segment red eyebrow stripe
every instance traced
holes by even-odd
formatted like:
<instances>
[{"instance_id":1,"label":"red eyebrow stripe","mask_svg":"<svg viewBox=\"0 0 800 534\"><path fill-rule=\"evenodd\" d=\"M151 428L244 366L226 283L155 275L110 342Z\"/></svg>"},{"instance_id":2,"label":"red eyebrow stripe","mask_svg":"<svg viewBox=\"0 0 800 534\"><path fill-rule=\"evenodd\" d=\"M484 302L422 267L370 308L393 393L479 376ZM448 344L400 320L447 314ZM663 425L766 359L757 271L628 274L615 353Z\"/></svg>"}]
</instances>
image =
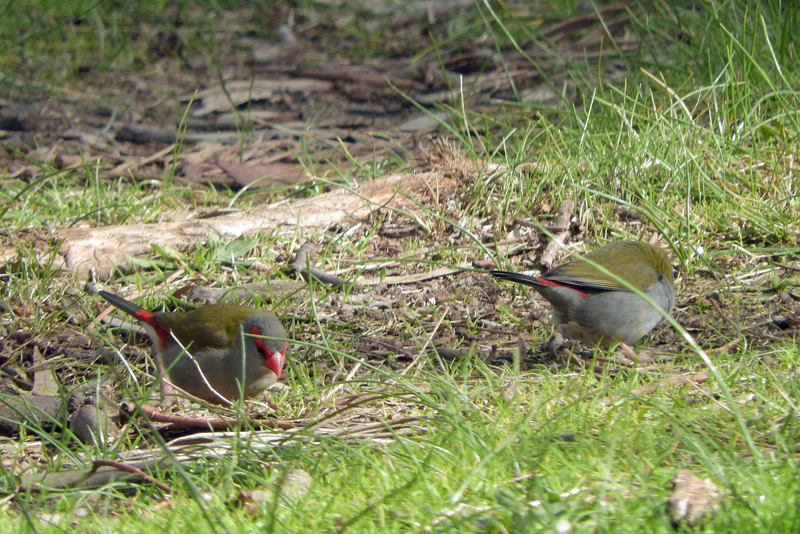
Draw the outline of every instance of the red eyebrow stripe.
<instances>
[{"instance_id":1,"label":"red eyebrow stripe","mask_svg":"<svg viewBox=\"0 0 800 534\"><path fill-rule=\"evenodd\" d=\"M285 353L288 348L288 342L286 342L282 351L273 351L269 349L263 339L259 337L255 337L253 340L263 351L266 357L264 364L276 374L279 379L281 376L282 366ZM262 335L259 329L254 325L249 328L251 335L258 336Z\"/></svg>"}]
</instances>

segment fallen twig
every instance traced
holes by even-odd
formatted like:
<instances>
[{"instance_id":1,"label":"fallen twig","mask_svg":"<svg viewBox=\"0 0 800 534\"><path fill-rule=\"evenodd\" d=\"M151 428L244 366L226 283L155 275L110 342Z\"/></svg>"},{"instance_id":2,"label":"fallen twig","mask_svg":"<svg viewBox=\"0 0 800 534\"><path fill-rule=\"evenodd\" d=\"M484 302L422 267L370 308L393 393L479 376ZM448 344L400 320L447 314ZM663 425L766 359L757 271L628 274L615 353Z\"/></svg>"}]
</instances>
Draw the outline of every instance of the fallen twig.
<instances>
[{"instance_id":1,"label":"fallen twig","mask_svg":"<svg viewBox=\"0 0 800 534\"><path fill-rule=\"evenodd\" d=\"M295 258L289 266L298 272L308 281L312 278L324 284L330 285L336 288L347 284L343 279L333 274L328 273L312 266L314 258L317 252L317 246L310 242L305 242L298 250Z\"/></svg>"},{"instance_id":2,"label":"fallen twig","mask_svg":"<svg viewBox=\"0 0 800 534\"><path fill-rule=\"evenodd\" d=\"M165 413L147 405L137 405L131 402L125 402L120 405L120 409L123 414L130 416L137 414L145 417L153 423L164 423L170 425L167 429L225 430L235 429L245 425L266 428L276 428L287 430L300 427L300 425L280 420L253 420L249 419L245 420L226 418L189 417L178 414Z\"/></svg>"},{"instance_id":3,"label":"fallen twig","mask_svg":"<svg viewBox=\"0 0 800 534\"><path fill-rule=\"evenodd\" d=\"M88 473L89 476L95 474L100 467L111 467L127 473L133 474L146 482L152 483L161 490L169 493L173 493L172 488L156 479L134 466L113 460L95 460L90 471Z\"/></svg>"},{"instance_id":4,"label":"fallen twig","mask_svg":"<svg viewBox=\"0 0 800 534\"><path fill-rule=\"evenodd\" d=\"M704 382L708 379L710 375L709 371L705 371L694 375L672 375L662 380L650 383L638 388L631 390L627 396L649 395L657 391L662 388L667 388L684 384L691 384L696 385ZM600 404L606 406L612 405L623 396L619 394L614 394L602 400Z\"/></svg>"}]
</instances>

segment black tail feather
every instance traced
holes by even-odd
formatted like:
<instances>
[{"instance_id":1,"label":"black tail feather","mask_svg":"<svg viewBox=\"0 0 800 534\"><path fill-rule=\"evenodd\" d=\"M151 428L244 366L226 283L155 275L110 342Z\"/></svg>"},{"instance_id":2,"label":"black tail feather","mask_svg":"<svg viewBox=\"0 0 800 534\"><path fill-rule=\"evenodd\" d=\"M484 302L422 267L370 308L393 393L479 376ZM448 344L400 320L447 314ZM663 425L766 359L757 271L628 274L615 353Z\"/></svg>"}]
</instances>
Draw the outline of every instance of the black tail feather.
<instances>
[{"instance_id":1,"label":"black tail feather","mask_svg":"<svg viewBox=\"0 0 800 534\"><path fill-rule=\"evenodd\" d=\"M128 314L135 317L136 313L145 309L119 296L109 292L101 290L97 293L115 307Z\"/></svg>"},{"instance_id":2,"label":"black tail feather","mask_svg":"<svg viewBox=\"0 0 800 534\"><path fill-rule=\"evenodd\" d=\"M505 280L523 284L536 287L537 286L541 287L542 285L536 278L531 276L512 272L495 270L491 270L490 273L494 276Z\"/></svg>"}]
</instances>

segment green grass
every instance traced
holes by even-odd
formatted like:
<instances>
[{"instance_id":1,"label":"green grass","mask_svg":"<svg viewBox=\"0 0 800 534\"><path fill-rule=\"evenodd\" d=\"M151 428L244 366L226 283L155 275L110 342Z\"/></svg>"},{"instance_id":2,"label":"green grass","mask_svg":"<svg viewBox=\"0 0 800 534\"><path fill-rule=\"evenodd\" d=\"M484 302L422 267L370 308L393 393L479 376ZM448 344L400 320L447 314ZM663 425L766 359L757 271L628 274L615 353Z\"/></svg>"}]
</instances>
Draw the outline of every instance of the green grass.
<instances>
[{"instance_id":1,"label":"green grass","mask_svg":"<svg viewBox=\"0 0 800 534\"><path fill-rule=\"evenodd\" d=\"M485 384L431 378L431 395L420 393L421 409L429 415L425 434L397 438L391 445L351 444L325 439L315 444L278 446L264 452L249 451L245 440L235 441L232 455L184 467L187 477L210 499L206 512L193 500L149 514L128 525L118 517L103 517L104 505L116 509L124 502L147 509L163 496L144 487L130 495L128 484L94 491L71 491L64 495L17 495L17 502L28 502L30 508L68 515L83 505L95 510L80 525L90 533L110 527L144 529L149 525L173 525L172 529L202 525L202 529L284 529L337 530L347 525L358 531L404 532L437 523L436 531L550 531L565 520L578 532L670 531L663 507L669 481L677 467L691 465L733 492L725 509L709 526L716 529L737 531L736 522L761 525L765 531L788 532L797 520L791 504L796 499L795 464L784 448L792 444L796 430L771 425L785 411L772 389L782 386L758 376L762 370L733 365L724 371L726 379L738 382L740 391L754 392L759 401L743 404L754 431L764 429L780 450L777 458L759 460L770 468L762 472L752 458L743 457L728 409L711 401L688 405L686 392L671 392L640 398L624 398L614 406L602 407L595 401L605 393L624 391L633 385L630 379L598 384L593 379L577 376L567 378L537 372L534 376L494 376L490 381L500 383L510 378L518 381L517 395L506 399ZM239 490L269 488L291 469L305 469L313 479L309 495L287 503L278 494L268 499L256 515L246 515L236 499ZM461 502L475 508L445 519L440 514ZM189 490L182 478L160 475L182 494ZM564 441L559 434L574 434L574 441ZM476 400L486 407L476 410Z\"/></svg>"},{"instance_id":2,"label":"green grass","mask_svg":"<svg viewBox=\"0 0 800 534\"><path fill-rule=\"evenodd\" d=\"M426 361L402 379L389 365L366 364L356 380L344 384L346 370L332 377L339 362L357 359L361 323L423 349L432 336L425 312L440 320L447 302L431 308L411 294L401 300L390 324L376 324L367 312L347 322L318 311L340 301L324 288L299 304L277 303L277 311L298 339L286 381L291 389L275 397L283 419L333 411L328 393L336 384L363 393L397 382L366 408L386 417L396 413L423 417L421 429L387 443L322 437L257 449L244 438L230 440L227 454L169 466L152 474L175 490L172 497L147 484L117 483L95 489L19 491L14 466L2 465L2 531L146 532L191 530L201 532L673 532L664 504L675 471L689 467L724 490L723 507L699 532L798 532L797 403L799 394L797 338L770 329L743 337L713 320L712 293L724 301L726 314L743 329L772 320L770 302L800 300L797 275L776 276L776 264L797 265L800 209L798 172L797 13L791 4L713 1L704 3L656 3L632 10L641 50L621 60L627 77L606 83L599 69L575 58L566 65L565 104L551 109L520 102L499 102L487 111L451 107L450 133L464 153L508 166L508 170L470 184L453 207L444 202L423 221L432 232L390 259L416 263L418 251L438 245L437 234L453 237L434 263L480 255L483 220L501 237L517 216L548 224L544 207L575 199L585 240L601 242L657 232L679 266L678 302L685 321L700 317L691 333L707 351L740 338L736 350L710 354L721 379L639 395L631 392L663 375L625 371L597 378L587 371L559 366L487 366L477 355L458 362ZM33 181L11 180L0 191L1 228L21 238L13 248L20 261L0 274L4 287L0 294L18 312L2 314L5 332L31 331L46 339L69 329L81 330L99 308L98 300L79 294L80 283L61 276L52 261L59 243L44 244L34 231L56 227L154 222L183 207L247 206L273 191L238 197L231 192L194 192L174 184L139 184L98 178L90 165L66 171L34 159L42 175ZM0 61L5 80L20 85L17 69L26 64L27 83L42 88L61 78L74 82L82 65L126 72L143 61L145 46L126 21L151 21L165 6L135 2L74 6L10 2L0 14L0 41L9 44ZM484 31L502 53L550 45L536 30L541 21L518 5L483 2L448 23L431 47L412 48L408 34L391 43L358 24L319 30L338 17L329 6L300 1L297 11L306 27L319 31L318 43L354 57L372 57L399 49L421 61L450 52ZM225 286L265 275L248 267L254 249L292 251L292 243L315 238L327 247L319 254L332 264L359 265L378 229L378 223L355 236L270 236L233 244L211 241L188 251L155 250L124 282L149 288L183 269L175 284L201 276ZM107 448L77 445L68 433L54 437L34 427L10 446L43 447L36 468L56 470L68 459L87 463L141 445L126 438ZM219 46L206 24L229 30L223 3L206 3L198 10L178 8L174 24L188 27L205 51ZM306 470L313 479L307 495L288 498L273 489L295 468ZM669 371L698 373L707 367L697 352L686 344ZM631 206L643 214L640 226L622 225L615 207ZM242 504L241 490L265 490L268 495L254 512ZM144 399L151 383L140 365L133 365L138 380L129 395ZM528 319L507 317L502 327L525 332ZM100 345L117 345L120 338L89 333ZM25 368L29 351L4 366ZM64 315L71 308L87 319L79 324ZM142 23L139 32L154 33L161 26ZM574 5L547 18L577 13ZM277 254L269 254L270 267L281 267ZM451 333L455 327L444 317L441 328ZM547 338L536 322L534 340ZM66 360L60 372L83 364ZM362 14L363 7L348 5L343 9ZM237 256L235 270L223 260Z\"/></svg>"}]
</instances>

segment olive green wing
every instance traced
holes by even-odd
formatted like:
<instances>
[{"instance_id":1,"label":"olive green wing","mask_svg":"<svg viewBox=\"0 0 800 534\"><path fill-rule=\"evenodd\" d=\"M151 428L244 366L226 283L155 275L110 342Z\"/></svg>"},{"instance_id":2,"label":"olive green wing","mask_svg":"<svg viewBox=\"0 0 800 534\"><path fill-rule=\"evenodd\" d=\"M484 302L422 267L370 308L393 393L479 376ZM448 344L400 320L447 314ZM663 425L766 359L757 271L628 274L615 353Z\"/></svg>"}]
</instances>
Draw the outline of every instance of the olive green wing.
<instances>
[{"instance_id":1,"label":"olive green wing","mask_svg":"<svg viewBox=\"0 0 800 534\"><path fill-rule=\"evenodd\" d=\"M226 348L236 344L236 336L240 336L239 327L246 316L254 311L251 307L229 304L219 304L217 305L204 307L188 312L163 314L159 319L160 324L172 332L183 345L188 347L190 343L195 347L210 348Z\"/></svg>"}]
</instances>

